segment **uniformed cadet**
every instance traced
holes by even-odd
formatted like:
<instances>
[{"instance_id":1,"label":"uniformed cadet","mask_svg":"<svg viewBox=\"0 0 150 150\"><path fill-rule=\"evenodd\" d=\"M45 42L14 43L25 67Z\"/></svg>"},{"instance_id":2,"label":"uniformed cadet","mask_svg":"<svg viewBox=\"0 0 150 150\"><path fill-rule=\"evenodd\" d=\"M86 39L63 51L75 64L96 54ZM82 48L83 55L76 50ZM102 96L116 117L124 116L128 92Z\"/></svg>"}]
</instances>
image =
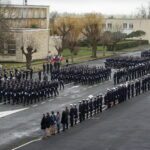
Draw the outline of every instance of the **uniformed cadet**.
<instances>
[{"instance_id":1,"label":"uniformed cadet","mask_svg":"<svg viewBox=\"0 0 150 150\"><path fill-rule=\"evenodd\" d=\"M93 104L92 97L89 102L89 106L90 116L91 118L93 114Z\"/></svg>"},{"instance_id":2,"label":"uniformed cadet","mask_svg":"<svg viewBox=\"0 0 150 150\"><path fill-rule=\"evenodd\" d=\"M84 85L87 84L91 85L96 83L101 82L108 80L111 76L111 69L109 68L99 67L95 68L97 67L80 66L72 66L68 67L64 67L59 69L53 69L52 73L51 74L51 80L57 80L55 79L62 80L66 83L74 82L75 84L80 83Z\"/></svg>"},{"instance_id":3,"label":"uniformed cadet","mask_svg":"<svg viewBox=\"0 0 150 150\"><path fill-rule=\"evenodd\" d=\"M82 114L83 116L82 111L83 113L82 109L83 109L81 101L79 103L79 120L80 124L83 120L82 119Z\"/></svg>"},{"instance_id":4,"label":"uniformed cadet","mask_svg":"<svg viewBox=\"0 0 150 150\"><path fill-rule=\"evenodd\" d=\"M74 109L72 104L70 104L70 126L73 127L74 123Z\"/></svg>"},{"instance_id":5,"label":"uniformed cadet","mask_svg":"<svg viewBox=\"0 0 150 150\"><path fill-rule=\"evenodd\" d=\"M134 67L135 66L139 64L148 63L149 61L149 57L138 57L124 56L120 57L122 56L118 56L114 57L106 59L105 66L105 67L109 67L117 69L124 68Z\"/></svg>"},{"instance_id":6,"label":"uniformed cadet","mask_svg":"<svg viewBox=\"0 0 150 150\"><path fill-rule=\"evenodd\" d=\"M76 104L74 104L74 118L75 126L77 124L78 116L78 110L76 106Z\"/></svg>"}]
</instances>

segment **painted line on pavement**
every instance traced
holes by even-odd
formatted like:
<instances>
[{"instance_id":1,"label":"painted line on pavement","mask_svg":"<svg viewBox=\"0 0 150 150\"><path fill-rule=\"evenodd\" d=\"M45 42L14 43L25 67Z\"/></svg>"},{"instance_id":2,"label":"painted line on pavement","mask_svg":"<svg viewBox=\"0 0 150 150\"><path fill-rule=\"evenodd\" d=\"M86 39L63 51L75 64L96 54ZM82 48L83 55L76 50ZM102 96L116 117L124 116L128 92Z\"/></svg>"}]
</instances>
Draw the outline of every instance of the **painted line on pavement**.
<instances>
[{"instance_id":1,"label":"painted line on pavement","mask_svg":"<svg viewBox=\"0 0 150 150\"><path fill-rule=\"evenodd\" d=\"M0 105L3 105L5 103L0 103Z\"/></svg>"},{"instance_id":2,"label":"painted line on pavement","mask_svg":"<svg viewBox=\"0 0 150 150\"><path fill-rule=\"evenodd\" d=\"M0 112L0 118L2 118L6 116L8 116L12 114L16 114L15 113L23 111L29 109L29 107L26 108L14 110L12 110Z\"/></svg>"},{"instance_id":3,"label":"painted line on pavement","mask_svg":"<svg viewBox=\"0 0 150 150\"><path fill-rule=\"evenodd\" d=\"M17 147L12 149L12 150L16 150L30 144L41 140L43 139L41 138L37 139L36 139L26 143Z\"/></svg>"},{"instance_id":4,"label":"painted line on pavement","mask_svg":"<svg viewBox=\"0 0 150 150\"><path fill-rule=\"evenodd\" d=\"M37 107L39 105L36 104L31 107Z\"/></svg>"},{"instance_id":5,"label":"painted line on pavement","mask_svg":"<svg viewBox=\"0 0 150 150\"><path fill-rule=\"evenodd\" d=\"M47 102L43 102L40 104L45 104Z\"/></svg>"},{"instance_id":6,"label":"painted line on pavement","mask_svg":"<svg viewBox=\"0 0 150 150\"><path fill-rule=\"evenodd\" d=\"M52 100L49 100L47 101L51 102L55 99L50 99Z\"/></svg>"}]
</instances>

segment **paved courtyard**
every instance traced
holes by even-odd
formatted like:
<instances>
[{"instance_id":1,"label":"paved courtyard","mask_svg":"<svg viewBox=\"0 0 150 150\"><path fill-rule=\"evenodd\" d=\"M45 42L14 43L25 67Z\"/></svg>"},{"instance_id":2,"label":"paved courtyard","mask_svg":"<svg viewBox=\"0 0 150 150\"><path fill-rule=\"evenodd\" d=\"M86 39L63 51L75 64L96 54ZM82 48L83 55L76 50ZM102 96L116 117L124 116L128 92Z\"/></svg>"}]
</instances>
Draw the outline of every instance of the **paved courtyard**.
<instances>
[{"instance_id":1,"label":"paved courtyard","mask_svg":"<svg viewBox=\"0 0 150 150\"><path fill-rule=\"evenodd\" d=\"M23 144L31 140L39 138L41 136L40 125L41 118L43 113L49 112L53 110L55 111L59 110L60 111L67 106L72 103L77 103L84 98L86 98L90 95L96 95L99 93L105 93L108 87L113 87L113 82L112 80L102 83L91 86L74 85L72 84L66 85L64 90L61 91L59 96L53 99L48 100L28 107L6 105L0 104L0 150L8 150ZM96 130L96 124L99 129L102 129L108 126L112 126L112 128L110 129L104 129L109 131L108 132L102 139L107 137L107 134L113 136L112 132L116 130L114 123L118 122L118 126L120 126L121 121L120 123L119 119L115 121L115 116L112 121L110 116L115 114L121 117L122 111L121 107L125 108L127 115L129 111L126 105L132 103L130 102L121 106L117 106L111 110L106 112L101 116L99 116L95 119L87 121L81 125L75 128L68 131L64 134L64 133L58 136L50 138L50 144L55 143L55 139L60 137L60 141L63 138L72 138L69 135L73 138L75 135L79 137L88 137L87 133L90 137L90 133L93 133L93 136L98 137L95 133L99 133ZM105 59L101 59L93 61L84 63L83 64L95 65L99 66L104 64ZM135 53L121 54L124 55L130 55L139 56L141 52L133 52ZM87 147L92 138L92 134L90 139L86 143ZM83 130L87 132L85 135L82 135ZM101 123L105 123L108 122L107 126ZM86 141L81 139L81 143ZM133 120L136 116L130 119ZM76 130L80 132L81 133L77 133ZM40 141L45 143L47 141ZM127 118L131 118L128 115ZM121 130L119 127L117 130ZM139 114L136 115L140 117ZM110 130L113 131L109 133ZM123 122L126 123L126 120ZM148 115L148 111L146 114ZM90 129L88 131L86 129ZM147 96L148 99L148 93ZM146 97L146 95L143 96ZM148 105L145 106L148 107ZM133 107L136 108L136 106ZM94 130L94 132L91 131ZM142 108L145 109L147 108ZM85 125L85 129L84 128Z\"/></svg>"},{"instance_id":2,"label":"paved courtyard","mask_svg":"<svg viewBox=\"0 0 150 150\"><path fill-rule=\"evenodd\" d=\"M145 93L147 94L142 95L124 103L118 105L110 109L90 120L88 120L81 124L69 130L65 133L61 133L60 135L50 137L45 140L38 141L18 149L19 150L50 150L48 149L55 150L60 150L58 149L65 150L149 150L150 148L150 133L149 135L150 129L150 93Z\"/></svg>"}]
</instances>

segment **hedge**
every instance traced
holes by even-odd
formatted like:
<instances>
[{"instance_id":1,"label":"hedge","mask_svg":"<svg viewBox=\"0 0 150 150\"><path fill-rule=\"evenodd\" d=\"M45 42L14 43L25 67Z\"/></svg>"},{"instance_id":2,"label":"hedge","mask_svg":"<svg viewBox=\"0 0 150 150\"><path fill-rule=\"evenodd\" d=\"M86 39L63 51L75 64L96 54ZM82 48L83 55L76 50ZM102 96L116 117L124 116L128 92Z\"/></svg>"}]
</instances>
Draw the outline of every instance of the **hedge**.
<instances>
[{"instance_id":1,"label":"hedge","mask_svg":"<svg viewBox=\"0 0 150 150\"><path fill-rule=\"evenodd\" d=\"M147 40L132 40L130 41L123 41L116 44L115 47L115 50L120 50L128 48L137 47L137 46L142 45L149 44L149 41ZM107 47L108 52L109 51L113 51L114 49L114 47L113 49L114 45L113 44L109 44Z\"/></svg>"}]
</instances>

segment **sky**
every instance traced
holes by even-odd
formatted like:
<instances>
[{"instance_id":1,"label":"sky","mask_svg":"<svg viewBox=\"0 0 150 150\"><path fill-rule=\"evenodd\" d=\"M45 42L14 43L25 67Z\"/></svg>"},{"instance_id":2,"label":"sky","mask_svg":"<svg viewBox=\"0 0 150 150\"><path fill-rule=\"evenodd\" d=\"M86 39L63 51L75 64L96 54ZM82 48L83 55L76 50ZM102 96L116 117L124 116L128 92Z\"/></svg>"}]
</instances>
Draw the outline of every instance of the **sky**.
<instances>
[{"instance_id":1,"label":"sky","mask_svg":"<svg viewBox=\"0 0 150 150\"><path fill-rule=\"evenodd\" d=\"M75 13L81 13L94 12L101 13L107 15L120 15L124 14L127 15L134 14L141 5L146 6L148 5L148 2L150 2L150 0L28 0L28 4L35 5L49 5L51 11L56 11L62 13L62 12ZM23 4L23 0L10 0L12 4ZM2 1L6 1L8 0L4 0Z\"/></svg>"}]
</instances>

